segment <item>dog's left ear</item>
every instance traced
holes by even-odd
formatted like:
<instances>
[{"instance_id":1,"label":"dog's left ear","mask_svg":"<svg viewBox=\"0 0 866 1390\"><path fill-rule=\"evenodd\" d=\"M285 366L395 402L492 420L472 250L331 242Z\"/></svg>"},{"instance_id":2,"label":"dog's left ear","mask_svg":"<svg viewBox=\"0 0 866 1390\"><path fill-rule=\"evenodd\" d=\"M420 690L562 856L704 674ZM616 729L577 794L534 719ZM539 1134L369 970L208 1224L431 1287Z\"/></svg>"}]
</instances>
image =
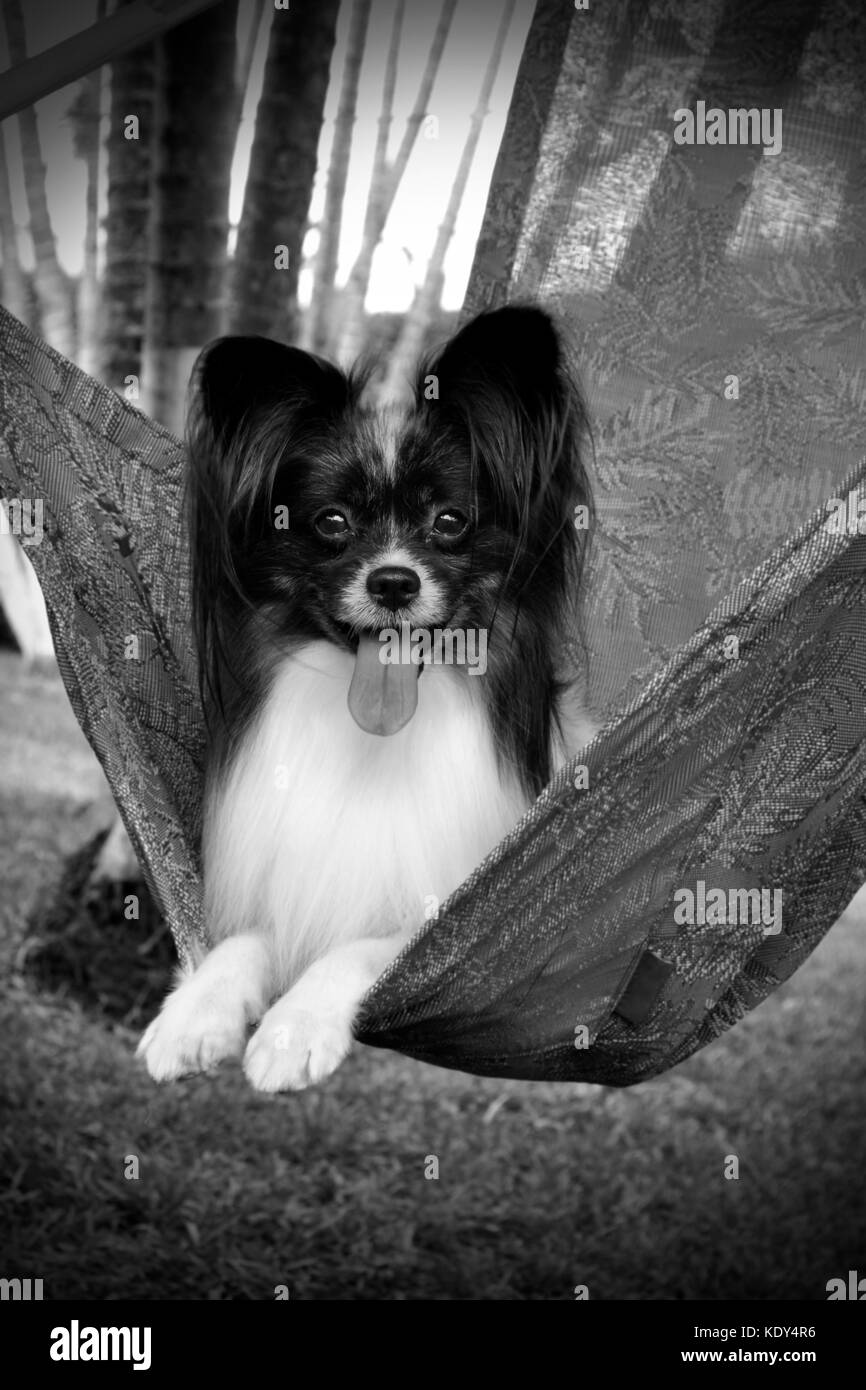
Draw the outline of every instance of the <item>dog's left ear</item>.
<instances>
[{"instance_id":1,"label":"dog's left ear","mask_svg":"<svg viewBox=\"0 0 866 1390\"><path fill-rule=\"evenodd\" d=\"M444 348L429 370L439 377L440 399L447 400L467 390L495 388L510 394L527 408L532 406L534 397L549 396L562 362L562 352L558 334L549 315L541 309L531 306L513 306L481 313L461 329Z\"/></svg>"},{"instance_id":2,"label":"dog's left ear","mask_svg":"<svg viewBox=\"0 0 866 1390\"><path fill-rule=\"evenodd\" d=\"M511 306L483 313L467 324L424 369L416 391L420 409L439 413L443 425L457 428L468 441L476 464L485 469L502 501L524 514L533 500L544 498L553 503L556 494L563 505L586 484L580 460L580 442L586 419L582 398L554 322L546 312L534 306ZM436 399L430 400L430 377L435 379Z\"/></svg>"}]
</instances>

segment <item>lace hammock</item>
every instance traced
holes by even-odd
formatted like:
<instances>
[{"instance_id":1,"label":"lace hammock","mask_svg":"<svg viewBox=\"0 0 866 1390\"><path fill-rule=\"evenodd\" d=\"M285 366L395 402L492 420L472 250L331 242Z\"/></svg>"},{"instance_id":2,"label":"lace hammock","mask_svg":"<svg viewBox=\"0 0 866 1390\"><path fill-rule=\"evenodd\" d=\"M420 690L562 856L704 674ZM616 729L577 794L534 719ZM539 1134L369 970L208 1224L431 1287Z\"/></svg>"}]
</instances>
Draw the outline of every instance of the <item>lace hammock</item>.
<instances>
[{"instance_id":1,"label":"lace hammock","mask_svg":"<svg viewBox=\"0 0 866 1390\"><path fill-rule=\"evenodd\" d=\"M611 719L603 733L555 778L521 823L421 930L369 995L359 1038L441 1066L497 1076L629 1085L665 1070L721 1034L798 968L866 878L866 533L866 383L862 363L866 230L862 145L866 13L858 0L829 4L604 5L585 11L541 0L528 37L478 248L466 312L514 298L547 300L574 322L596 428L596 483L600 513L586 619L594 698ZM181 956L204 931L197 852L203 746L181 514L183 448L179 441L0 311L0 485L9 498L43 499L46 537L28 548L46 597L60 669L75 711L100 760ZM672 143L672 111L708 105L784 108L782 151ZM689 924L674 912L683 891L782 890L781 930L696 909Z\"/></svg>"}]
</instances>

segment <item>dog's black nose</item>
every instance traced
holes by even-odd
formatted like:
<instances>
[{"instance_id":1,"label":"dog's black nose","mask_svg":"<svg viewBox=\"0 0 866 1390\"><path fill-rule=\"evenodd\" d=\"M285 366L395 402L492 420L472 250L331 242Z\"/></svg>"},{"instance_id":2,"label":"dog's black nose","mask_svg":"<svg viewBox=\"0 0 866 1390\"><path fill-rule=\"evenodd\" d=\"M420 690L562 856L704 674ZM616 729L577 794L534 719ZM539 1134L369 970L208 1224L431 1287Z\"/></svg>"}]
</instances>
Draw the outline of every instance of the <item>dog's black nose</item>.
<instances>
[{"instance_id":1,"label":"dog's black nose","mask_svg":"<svg viewBox=\"0 0 866 1390\"><path fill-rule=\"evenodd\" d=\"M407 605L420 590L421 584L420 578L414 570L401 566L383 566L373 571L368 575L366 584L369 594L383 606L392 610L396 610Z\"/></svg>"}]
</instances>

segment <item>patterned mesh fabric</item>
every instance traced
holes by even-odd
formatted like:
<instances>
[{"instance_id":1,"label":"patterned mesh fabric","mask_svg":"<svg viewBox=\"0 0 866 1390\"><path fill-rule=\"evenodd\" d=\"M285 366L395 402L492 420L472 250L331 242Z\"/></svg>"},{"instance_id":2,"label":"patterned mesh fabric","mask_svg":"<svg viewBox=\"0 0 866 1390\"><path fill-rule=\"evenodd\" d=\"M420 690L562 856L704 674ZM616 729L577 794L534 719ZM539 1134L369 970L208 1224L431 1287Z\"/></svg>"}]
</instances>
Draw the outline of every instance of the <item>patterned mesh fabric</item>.
<instances>
[{"instance_id":1,"label":"patterned mesh fabric","mask_svg":"<svg viewBox=\"0 0 866 1390\"><path fill-rule=\"evenodd\" d=\"M368 997L362 1041L477 1074L629 1084L670 1067L724 1031L802 963L866 878L866 379L864 371L866 14L859 0L626 3L583 10L541 0L528 38L473 269L466 312L513 299L541 298L572 326L594 420L599 523L585 604L592 695L611 720L598 740L553 782L522 822L417 936ZM99 756L181 952L203 929L196 853L203 744L180 518L183 454L180 443L0 312L0 487L11 498L44 498L47 536L29 551L45 592L63 676L78 717ZM782 147L674 144L674 110L710 106L782 109ZM762 889L781 915L756 921L730 895ZM688 889L698 906L689 923L674 908ZM846 525L825 502L842 499Z\"/></svg>"}]
</instances>

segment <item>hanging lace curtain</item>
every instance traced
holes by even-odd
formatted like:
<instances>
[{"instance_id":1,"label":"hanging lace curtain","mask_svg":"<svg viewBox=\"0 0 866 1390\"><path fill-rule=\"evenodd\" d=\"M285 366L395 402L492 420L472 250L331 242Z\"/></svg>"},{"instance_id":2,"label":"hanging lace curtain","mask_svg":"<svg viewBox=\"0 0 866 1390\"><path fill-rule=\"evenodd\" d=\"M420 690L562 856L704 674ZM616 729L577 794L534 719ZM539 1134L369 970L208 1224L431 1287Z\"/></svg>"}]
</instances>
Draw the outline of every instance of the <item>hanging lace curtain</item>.
<instances>
[{"instance_id":1,"label":"hanging lace curtain","mask_svg":"<svg viewBox=\"0 0 866 1390\"><path fill-rule=\"evenodd\" d=\"M541 0L531 28L492 185L468 296L467 313L509 299L541 298L572 324L595 421L595 475L600 517L586 611L592 694L611 720L600 737L554 780L517 828L425 926L368 997L362 1041L477 1074L630 1084L671 1066L724 1031L803 962L866 878L866 533L864 373L866 14L857 0L834 3L626 3L583 11ZM75 710L104 767L132 839L182 954L203 929L197 854L203 744L180 512L184 452L179 442L0 312L0 487L8 498L43 501L46 537L28 549L45 594L63 677ZM782 109L782 147L676 144L674 111L704 107ZM752 891L774 904L773 920L706 906Z\"/></svg>"}]
</instances>

